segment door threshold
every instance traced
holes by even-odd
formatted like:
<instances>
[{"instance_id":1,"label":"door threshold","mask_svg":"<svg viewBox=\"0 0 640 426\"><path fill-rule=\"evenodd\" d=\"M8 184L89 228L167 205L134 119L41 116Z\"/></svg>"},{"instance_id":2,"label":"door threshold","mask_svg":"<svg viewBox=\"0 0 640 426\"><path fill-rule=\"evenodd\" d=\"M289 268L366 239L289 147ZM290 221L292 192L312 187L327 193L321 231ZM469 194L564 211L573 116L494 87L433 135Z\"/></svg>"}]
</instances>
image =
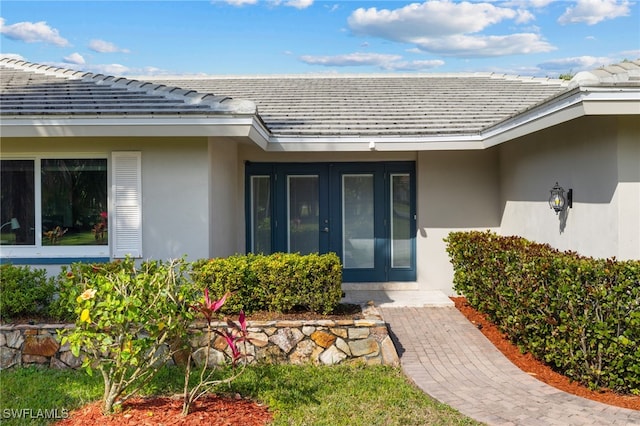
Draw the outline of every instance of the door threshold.
<instances>
[{"instance_id":1,"label":"door threshold","mask_svg":"<svg viewBox=\"0 0 640 426\"><path fill-rule=\"evenodd\" d=\"M369 291L390 291L413 290L418 290L419 286L418 282L343 282L342 287L343 291L358 291L362 290Z\"/></svg>"}]
</instances>

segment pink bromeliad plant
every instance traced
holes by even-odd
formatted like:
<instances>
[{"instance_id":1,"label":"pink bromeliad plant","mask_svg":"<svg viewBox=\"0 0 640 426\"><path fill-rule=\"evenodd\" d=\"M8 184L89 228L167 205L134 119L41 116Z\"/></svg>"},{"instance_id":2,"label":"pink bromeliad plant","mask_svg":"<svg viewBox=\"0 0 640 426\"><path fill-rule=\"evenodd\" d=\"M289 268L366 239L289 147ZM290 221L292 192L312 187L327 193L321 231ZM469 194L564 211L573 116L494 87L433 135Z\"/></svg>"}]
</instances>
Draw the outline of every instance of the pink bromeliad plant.
<instances>
[{"instance_id":1,"label":"pink bromeliad plant","mask_svg":"<svg viewBox=\"0 0 640 426\"><path fill-rule=\"evenodd\" d=\"M241 362L241 368L237 369L240 360L246 356L246 343L250 341L248 337L246 318L245 314L241 310L237 323L225 318L226 327L221 328L215 328L212 322L217 311L223 306L230 294L226 294L217 300L212 301L209 296L208 287L204 292L204 300L192 308L203 315L207 323L207 345L204 360L202 365L198 383L189 390L189 385L193 353L189 354L185 375L184 397L182 414L187 416L193 403L201 397L210 392L212 388L221 384L233 382L243 372L246 366L246 362ZM221 336L225 341L230 349L233 372L231 376L224 379L213 379L215 368L209 368L211 342L214 334ZM243 345L243 350L239 349L239 345Z\"/></svg>"}]
</instances>

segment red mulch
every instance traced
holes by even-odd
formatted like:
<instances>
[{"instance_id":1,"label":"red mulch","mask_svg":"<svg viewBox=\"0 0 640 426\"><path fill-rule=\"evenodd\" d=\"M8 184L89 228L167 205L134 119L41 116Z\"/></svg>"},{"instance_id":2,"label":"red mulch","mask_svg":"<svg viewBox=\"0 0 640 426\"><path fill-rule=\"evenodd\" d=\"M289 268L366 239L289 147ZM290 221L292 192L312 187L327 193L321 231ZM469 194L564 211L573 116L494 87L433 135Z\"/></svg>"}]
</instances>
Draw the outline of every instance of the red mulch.
<instances>
[{"instance_id":1,"label":"red mulch","mask_svg":"<svg viewBox=\"0 0 640 426\"><path fill-rule=\"evenodd\" d=\"M161 397L145 398L134 398L124 403L121 412L108 416L102 415L100 402L94 402L70 413L70 417L57 423L58 426L86 426L91 425L112 426L142 425L157 426L194 426L205 425L228 426L263 426L271 422L273 416L266 406L257 403L253 401L242 398L238 395L234 398L211 395L200 398L193 406L190 413L185 417L181 416L182 406L182 398Z\"/></svg>"},{"instance_id":2,"label":"red mulch","mask_svg":"<svg viewBox=\"0 0 640 426\"><path fill-rule=\"evenodd\" d=\"M478 326L480 330L508 359L522 370L536 378L556 388L572 394L611 405L638 410L640 410L640 396L623 395L604 389L594 391L576 382L572 382L566 377L554 371L544 363L535 359L530 353L522 354L517 346L513 345L498 329L495 325L488 321L485 315L478 312L469 305L464 297L451 297L456 307L469 321Z\"/></svg>"}]
</instances>

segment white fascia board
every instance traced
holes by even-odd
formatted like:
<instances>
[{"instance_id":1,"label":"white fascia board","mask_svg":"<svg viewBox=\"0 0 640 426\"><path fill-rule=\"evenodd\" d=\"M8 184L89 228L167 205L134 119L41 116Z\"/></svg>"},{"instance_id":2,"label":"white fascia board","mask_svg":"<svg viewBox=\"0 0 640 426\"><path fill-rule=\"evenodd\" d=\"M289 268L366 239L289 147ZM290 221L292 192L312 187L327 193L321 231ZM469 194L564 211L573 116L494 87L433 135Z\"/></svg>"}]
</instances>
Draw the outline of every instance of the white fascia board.
<instances>
[{"instance_id":1,"label":"white fascia board","mask_svg":"<svg viewBox=\"0 0 640 426\"><path fill-rule=\"evenodd\" d=\"M494 127L482 132L482 137L485 149L528 134L587 115L640 115L640 90L634 89L619 89L613 88L583 87L561 95L557 99L545 102L541 105L505 121Z\"/></svg>"},{"instance_id":2,"label":"white fascia board","mask_svg":"<svg viewBox=\"0 0 640 426\"><path fill-rule=\"evenodd\" d=\"M595 91L588 87L586 92L584 92L583 102L586 115L640 115L640 89L634 90L620 90L610 89L606 91Z\"/></svg>"},{"instance_id":3,"label":"white fascia board","mask_svg":"<svg viewBox=\"0 0 640 426\"><path fill-rule=\"evenodd\" d=\"M578 90L560 96L556 99L552 101L548 101L540 105L506 120L501 123L482 132L483 146L488 148L508 141L579 117L584 115L583 96Z\"/></svg>"},{"instance_id":4,"label":"white fascia board","mask_svg":"<svg viewBox=\"0 0 640 426\"><path fill-rule=\"evenodd\" d=\"M264 150L268 150L270 136L269 132L262 121L255 117L249 133L249 138L257 145Z\"/></svg>"},{"instance_id":5,"label":"white fascia board","mask_svg":"<svg viewBox=\"0 0 640 426\"><path fill-rule=\"evenodd\" d=\"M450 136L414 137L410 136L402 137L329 137L325 138L319 137L271 137L265 151L274 152L362 152L383 151L392 152L405 151L454 150L471 150L484 148L480 135L470 135L468 136Z\"/></svg>"},{"instance_id":6,"label":"white fascia board","mask_svg":"<svg viewBox=\"0 0 640 426\"><path fill-rule=\"evenodd\" d=\"M0 131L4 137L125 137L129 136L150 137L175 136L249 136L253 123L253 116L248 117L177 118L67 118L38 119L30 118L3 118L0 122Z\"/></svg>"}]
</instances>

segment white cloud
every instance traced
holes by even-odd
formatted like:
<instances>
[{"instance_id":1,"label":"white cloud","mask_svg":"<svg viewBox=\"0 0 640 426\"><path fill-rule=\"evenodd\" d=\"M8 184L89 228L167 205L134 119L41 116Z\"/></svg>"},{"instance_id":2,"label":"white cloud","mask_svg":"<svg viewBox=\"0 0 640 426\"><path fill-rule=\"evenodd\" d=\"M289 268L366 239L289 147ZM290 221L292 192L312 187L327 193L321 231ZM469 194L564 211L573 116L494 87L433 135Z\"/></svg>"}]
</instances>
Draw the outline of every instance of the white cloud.
<instances>
[{"instance_id":1,"label":"white cloud","mask_svg":"<svg viewBox=\"0 0 640 426\"><path fill-rule=\"evenodd\" d=\"M504 6L511 6L520 7L524 8L529 7L538 9L543 8L554 2L559 0L509 0L501 4Z\"/></svg>"},{"instance_id":2,"label":"white cloud","mask_svg":"<svg viewBox=\"0 0 640 426\"><path fill-rule=\"evenodd\" d=\"M353 12L348 19L348 25L354 34L378 37L394 41L413 44L424 51L454 56L470 56L477 57L553 51L554 47L542 39L541 35L529 33L520 33L505 35L482 35L478 33L505 20L513 20L517 23L525 23L535 18L531 13L523 9L517 10L495 6L490 3L475 3L465 2L457 3L446 1L433 0L422 3L415 3L393 10L371 8L367 9L360 8Z\"/></svg>"},{"instance_id":3,"label":"white cloud","mask_svg":"<svg viewBox=\"0 0 640 426\"><path fill-rule=\"evenodd\" d=\"M511 9L496 7L488 3L453 3L446 1L428 1L422 4L414 3L394 10L370 8L368 9L360 8L354 11L348 19L349 26L354 33L361 35L368 35L386 38L398 41L409 41L416 37L452 35L462 33L476 33L493 24L516 17L516 12Z\"/></svg>"},{"instance_id":4,"label":"white cloud","mask_svg":"<svg viewBox=\"0 0 640 426\"><path fill-rule=\"evenodd\" d=\"M412 61L401 61L389 63L381 68L392 71L424 71L433 69L444 65L446 63L441 60L416 60Z\"/></svg>"},{"instance_id":5,"label":"white cloud","mask_svg":"<svg viewBox=\"0 0 640 426\"><path fill-rule=\"evenodd\" d=\"M623 16L627 16L631 13L628 0L577 0L576 5L566 9L563 15L557 20L562 25L574 23L585 23L589 25L593 25L605 20L612 19Z\"/></svg>"},{"instance_id":6,"label":"white cloud","mask_svg":"<svg viewBox=\"0 0 640 426\"><path fill-rule=\"evenodd\" d=\"M604 65L608 65L614 62L611 58L607 57L582 56L570 57L552 60L537 65L539 68L546 71L565 72L571 72L573 73L581 71L594 69Z\"/></svg>"},{"instance_id":7,"label":"white cloud","mask_svg":"<svg viewBox=\"0 0 640 426\"><path fill-rule=\"evenodd\" d=\"M309 7L313 4L314 0L289 0L285 2L285 5L297 8L298 9L304 9Z\"/></svg>"},{"instance_id":8,"label":"white cloud","mask_svg":"<svg viewBox=\"0 0 640 426\"><path fill-rule=\"evenodd\" d=\"M314 65L335 66L350 66L371 65L380 66L383 64L399 60L403 57L399 55L357 52L348 54L331 56L319 56L305 55L300 58L305 63Z\"/></svg>"},{"instance_id":9,"label":"white cloud","mask_svg":"<svg viewBox=\"0 0 640 426\"><path fill-rule=\"evenodd\" d=\"M51 44L62 47L69 45L69 41L62 37L61 37L58 30L50 27L45 21L35 22L20 22L9 25L5 25L5 20L0 17L0 32L10 39L22 41L29 43L41 42Z\"/></svg>"},{"instance_id":10,"label":"white cloud","mask_svg":"<svg viewBox=\"0 0 640 426\"><path fill-rule=\"evenodd\" d=\"M76 52L63 58L63 61L66 63L79 65L83 65L85 64L85 60L83 56Z\"/></svg>"},{"instance_id":11,"label":"white cloud","mask_svg":"<svg viewBox=\"0 0 640 426\"><path fill-rule=\"evenodd\" d=\"M94 51L100 53L115 53L119 52L126 53L130 53L129 49L124 49L120 48L113 43L98 39L92 39L89 44L89 48Z\"/></svg>"},{"instance_id":12,"label":"white cloud","mask_svg":"<svg viewBox=\"0 0 640 426\"><path fill-rule=\"evenodd\" d=\"M403 61L400 55L374 53L368 53L357 52L348 54L331 56L318 56L306 55L299 58L304 62L311 65L333 66L337 67L354 66L373 66L385 70L395 71L404 70L425 70L435 68L444 65L444 61L438 60L427 60Z\"/></svg>"},{"instance_id":13,"label":"white cloud","mask_svg":"<svg viewBox=\"0 0 640 426\"><path fill-rule=\"evenodd\" d=\"M259 1L257 0L223 0L227 3L233 6L237 6L238 7L246 5L251 5L255 4Z\"/></svg>"},{"instance_id":14,"label":"white cloud","mask_svg":"<svg viewBox=\"0 0 640 426\"><path fill-rule=\"evenodd\" d=\"M469 57L491 57L508 55L536 53L553 51L556 48L542 39L540 35L532 33L523 33L503 36L479 36L457 35L445 37L417 39L413 41L416 46L423 51L434 52L444 55L450 56Z\"/></svg>"}]
</instances>

